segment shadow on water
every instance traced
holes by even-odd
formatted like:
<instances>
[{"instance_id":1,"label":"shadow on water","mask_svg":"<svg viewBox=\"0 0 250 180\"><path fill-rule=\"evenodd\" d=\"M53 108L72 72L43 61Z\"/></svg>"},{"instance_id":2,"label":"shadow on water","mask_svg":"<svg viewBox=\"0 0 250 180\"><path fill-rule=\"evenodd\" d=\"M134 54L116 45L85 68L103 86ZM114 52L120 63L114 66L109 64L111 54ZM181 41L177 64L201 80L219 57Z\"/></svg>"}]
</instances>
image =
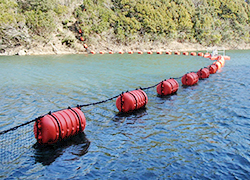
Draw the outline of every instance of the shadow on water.
<instances>
[{"instance_id":1,"label":"shadow on water","mask_svg":"<svg viewBox=\"0 0 250 180\"><path fill-rule=\"evenodd\" d=\"M175 95L177 95L177 91L173 93L168 95L161 95L157 94L157 97L162 99L165 100L171 100L171 97Z\"/></svg>"},{"instance_id":2,"label":"shadow on water","mask_svg":"<svg viewBox=\"0 0 250 180\"><path fill-rule=\"evenodd\" d=\"M73 146L73 150L71 150L72 155L81 156L85 155L88 151L90 145L90 141L86 138L86 136L84 132L83 132L64 140L63 140L55 144L49 145L41 145L37 143L33 145L33 147L35 150L35 162L38 163L42 163L45 167L45 165L49 165L52 163L65 152L66 149L70 147L72 148Z\"/></svg>"},{"instance_id":3,"label":"shadow on water","mask_svg":"<svg viewBox=\"0 0 250 180\"><path fill-rule=\"evenodd\" d=\"M144 117L143 116L147 115L146 107L130 112L126 113L120 112L113 117L112 120L115 122L119 122L121 123L125 121L126 120L130 120L131 122L131 119L134 123L138 118Z\"/></svg>"}]
</instances>

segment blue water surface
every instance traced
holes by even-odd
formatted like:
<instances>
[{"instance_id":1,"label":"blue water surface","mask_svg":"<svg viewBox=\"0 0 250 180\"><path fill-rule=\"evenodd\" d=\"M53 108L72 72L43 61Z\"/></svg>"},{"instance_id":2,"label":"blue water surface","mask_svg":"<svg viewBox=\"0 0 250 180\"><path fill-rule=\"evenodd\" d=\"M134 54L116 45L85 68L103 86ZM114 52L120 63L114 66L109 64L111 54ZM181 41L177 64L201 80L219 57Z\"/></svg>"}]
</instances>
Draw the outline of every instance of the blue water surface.
<instances>
[{"instance_id":1,"label":"blue water surface","mask_svg":"<svg viewBox=\"0 0 250 180\"><path fill-rule=\"evenodd\" d=\"M86 117L87 125L83 134L51 147L37 147L33 132L33 123L17 129L0 136L1 149L0 178L5 179L163 179L249 179L250 171L250 78L250 50L226 52L231 57L231 61L226 61L225 66L215 74L210 75L208 79L200 80L196 86L183 87L179 78L178 80L180 86L177 94L165 97L158 97L154 86L146 91L149 101L145 109L126 115L120 115L115 105L115 99L98 105L83 107L82 110ZM34 119L43 114L70 106L93 103L118 95L122 92L151 86L171 77L180 77L188 72L194 71L211 64L211 60L201 57L168 55L126 54L98 55L16 56L0 57L0 132Z\"/></svg>"}]
</instances>

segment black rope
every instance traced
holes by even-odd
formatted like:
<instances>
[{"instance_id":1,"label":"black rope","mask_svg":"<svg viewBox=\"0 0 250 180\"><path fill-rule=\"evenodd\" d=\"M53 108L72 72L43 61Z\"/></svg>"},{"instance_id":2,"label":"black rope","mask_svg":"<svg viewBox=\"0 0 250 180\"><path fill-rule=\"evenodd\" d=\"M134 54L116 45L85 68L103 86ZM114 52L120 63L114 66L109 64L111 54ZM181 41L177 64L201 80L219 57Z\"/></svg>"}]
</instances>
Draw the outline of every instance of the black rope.
<instances>
[{"instance_id":1,"label":"black rope","mask_svg":"<svg viewBox=\"0 0 250 180\"><path fill-rule=\"evenodd\" d=\"M69 109L75 113L78 119L79 123L79 132L82 132L82 127L81 120L77 112L70 107L67 108Z\"/></svg>"},{"instance_id":2,"label":"black rope","mask_svg":"<svg viewBox=\"0 0 250 180\"><path fill-rule=\"evenodd\" d=\"M1 135L6 133L10 131L13 131L19 128L20 127L24 126L36 121L38 119L42 117L44 116L42 116L40 117L39 117L28 122L22 124L14 127L7 130L1 131L0 134Z\"/></svg>"},{"instance_id":3,"label":"black rope","mask_svg":"<svg viewBox=\"0 0 250 180\"><path fill-rule=\"evenodd\" d=\"M170 84L172 88L171 89L171 94L173 94L173 88L174 90L173 84L169 81L168 81Z\"/></svg>"},{"instance_id":4,"label":"black rope","mask_svg":"<svg viewBox=\"0 0 250 180\"><path fill-rule=\"evenodd\" d=\"M108 99L101 101L93 103L86 104L80 105L77 106L79 107L84 107L88 106L95 105L107 102L112 100L120 96L120 95L121 94L117 95Z\"/></svg>"},{"instance_id":5,"label":"black rope","mask_svg":"<svg viewBox=\"0 0 250 180\"><path fill-rule=\"evenodd\" d=\"M143 91L139 91L144 97L145 100L144 107L146 106L146 100L147 100L146 96ZM140 87L140 89L141 89L141 88Z\"/></svg>"},{"instance_id":6,"label":"black rope","mask_svg":"<svg viewBox=\"0 0 250 180\"><path fill-rule=\"evenodd\" d=\"M124 95L123 91L120 96L121 96L120 100L121 98L121 112L123 112L123 103L124 105L123 97L123 93Z\"/></svg>"},{"instance_id":7,"label":"black rope","mask_svg":"<svg viewBox=\"0 0 250 180\"><path fill-rule=\"evenodd\" d=\"M58 125L59 129L59 140L63 139L62 138L61 132L61 128L60 124L58 120L51 112L51 110L48 114L53 117L56 121Z\"/></svg>"},{"instance_id":8,"label":"black rope","mask_svg":"<svg viewBox=\"0 0 250 180\"><path fill-rule=\"evenodd\" d=\"M134 94L130 92L127 92L133 96L136 102L136 106L135 109L137 109L137 105L138 103L136 98Z\"/></svg>"}]
</instances>

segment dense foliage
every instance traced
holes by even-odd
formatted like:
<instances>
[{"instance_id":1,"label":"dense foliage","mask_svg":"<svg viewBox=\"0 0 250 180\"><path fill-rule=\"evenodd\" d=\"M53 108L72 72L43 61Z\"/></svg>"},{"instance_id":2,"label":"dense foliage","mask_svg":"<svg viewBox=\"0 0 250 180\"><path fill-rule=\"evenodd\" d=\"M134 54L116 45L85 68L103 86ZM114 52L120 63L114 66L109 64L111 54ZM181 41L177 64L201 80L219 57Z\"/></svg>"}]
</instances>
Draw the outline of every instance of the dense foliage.
<instances>
[{"instance_id":1,"label":"dense foliage","mask_svg":"<svg viewBox=\"0 0 250 180\"><path fill-rule=\"evenodd\" d=\"M250 42L250 8L249 1L241 0L145 0L96 0L70 1L75 4L74 10L70 10L69 5L57 0L45 0L41 1L37 0L0 0L0 32L2 43L9 42L14 38L24 42L26 38L17 37L13 35L6 34L6 29L13 28L19 31L27 27L29 35L33 38L37 36L46 38L49 35L57 30L56 25L59 23L66 25L73 17L76 28L82 29L84 37L91 39L92 36L98 35L105 39L107 37L122 43L142 37L152 41L162 39L174 39L180 41L197 42L206 45L214 45L223 43ZM71 31L75 31L74 27Z\"/></svg>"}]
</instances>

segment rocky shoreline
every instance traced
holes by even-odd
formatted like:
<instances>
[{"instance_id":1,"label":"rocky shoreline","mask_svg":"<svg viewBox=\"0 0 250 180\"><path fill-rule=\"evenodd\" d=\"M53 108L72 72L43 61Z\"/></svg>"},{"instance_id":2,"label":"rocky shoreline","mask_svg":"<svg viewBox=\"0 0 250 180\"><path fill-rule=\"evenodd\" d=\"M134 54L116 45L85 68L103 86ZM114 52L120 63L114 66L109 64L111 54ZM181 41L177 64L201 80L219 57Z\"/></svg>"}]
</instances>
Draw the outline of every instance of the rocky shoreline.
<instances>
[{"instance_id":1,"label":"rocky shoreline","mask_svg":"<svg viewBox=\"0 0 250 180\"><path fill-rule=\"evenodd\" d=\"M21 46L13 48L5 49L4 51L0 52L0 56L4 56L21 55L19 56L28 55L53 55L76 54L87 54L91 51L98 53L102 51L107 54L110 51L117 53L121 51L125 53L129 51L133 51L135 52L140 51L145 52L150 51L154 52L159 51L165 52L163 51L206 51L210 49L216 48L220 50L246 50L250 49L250 44L245 43L240 45L235 45L217 46L205 47L200 44L196 43L182 43L175 41L168 42L164 43L160 42L136 42L123 45L115 43L109 43L102 41L97 41L89 45L87 50L84 48L82 43L75 43L73 48L67 46L60 43L51 42L44 44L36 44L29 48Z\"/></svg>"}]
</instances>

